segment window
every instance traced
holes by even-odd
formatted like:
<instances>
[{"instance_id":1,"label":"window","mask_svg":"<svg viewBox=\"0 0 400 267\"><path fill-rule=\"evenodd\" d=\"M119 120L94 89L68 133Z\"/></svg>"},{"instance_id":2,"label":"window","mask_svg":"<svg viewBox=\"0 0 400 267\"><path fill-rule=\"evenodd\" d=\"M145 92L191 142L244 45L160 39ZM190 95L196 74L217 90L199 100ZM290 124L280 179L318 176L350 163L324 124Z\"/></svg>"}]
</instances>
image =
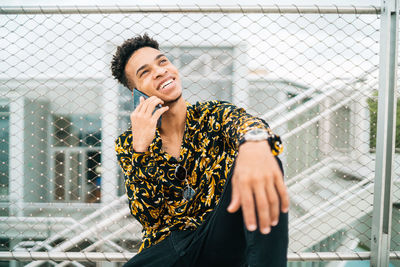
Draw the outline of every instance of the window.
<instances>
[{"instance_id":1,"label":"window","mask_svg":"<svg viewBox=\"0 0 400 267\"><path fill-rule=\"evenodd\" d=\"M79 202L90 202L88 203L100 202L101 178L101 153L100 149L101 141L101 121L98 116L85 114L83 115L54 115L52 118L52 150L51 154L52 166L51 168L53 177L52 181L53 187L52 194L54 201Z\"/></svg>"}]
</instances>

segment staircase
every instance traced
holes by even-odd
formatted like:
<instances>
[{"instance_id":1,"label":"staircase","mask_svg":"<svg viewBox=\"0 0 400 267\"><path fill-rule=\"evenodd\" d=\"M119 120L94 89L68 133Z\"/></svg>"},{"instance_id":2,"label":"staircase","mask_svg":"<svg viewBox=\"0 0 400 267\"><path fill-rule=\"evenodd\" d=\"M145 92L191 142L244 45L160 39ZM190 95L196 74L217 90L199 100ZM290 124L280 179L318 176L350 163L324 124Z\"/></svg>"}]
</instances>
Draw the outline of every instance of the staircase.
<instances>
[{"instance_id":1,"label":"staircase","mask_svg":"<svg viewBox=\"0 0 400 267\"><path fill-rule=\"evenodd\" d=\"M302 251L313 246L329 236L341 230L345 229L362 217L372 212L373 205L374 177L375 162L372 159L369 165L362 164L351 158L346 156L341 156L336 158L329 158L320 163L321 170L311 174L309 173L298 175L304 178L291 181L288 187L291 199L290 222L290 251ZM396 179L393 184L393 192L400 192L400 180ZM400 163L400 155L396 155L394 169L399 171ZM393 194L393 203L400 203L400 194Z\"/></svg>"},{"instance_id":2,"label":"staircase","mask_svg":"<svg viewBox=\"0 0 400 267\"><path fill-rule=\"evenodd\" d=\"M137 234L141 228L140 224L136 221L131 219L126 219L131 216L128 207L115 209L126 202L126 197L125 195L89 215L60 232L55 234L43 241L34 243L29 249L29 251L37 251L62 252L73 251L77 249L81 252L88 252L93 251L102 246L106 246L108 251L122 252L127 253L131 252L119 245L116 241L126 239L135 239L136 235L128 236L132 233ZM36 261L25 265L30 267L39 266L46 261ZM83 266L77 262L65 262L58 265L72 264L75 266ZM123 227L119 227L123 221Z\"/></svg>"}]
</instances>

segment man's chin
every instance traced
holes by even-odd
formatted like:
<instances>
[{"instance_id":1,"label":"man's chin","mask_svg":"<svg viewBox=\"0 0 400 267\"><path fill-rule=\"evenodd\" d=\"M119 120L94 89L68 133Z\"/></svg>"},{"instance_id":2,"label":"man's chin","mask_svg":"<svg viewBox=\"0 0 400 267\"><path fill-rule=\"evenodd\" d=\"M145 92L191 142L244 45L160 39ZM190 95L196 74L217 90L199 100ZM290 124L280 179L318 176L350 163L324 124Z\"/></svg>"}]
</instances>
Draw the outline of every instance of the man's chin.
<instances>
[{"instance_id":1,"label":"man's chin","mask_svg":"<svg viewBox=\"0 0 400 267\"><path fill-rule=\"evenodd\" d=\"M172 100L168 101L164 101L164 105L170 105L175 103L182 97L182 93L180 93L179 96Z\"/></svg>"}]
</instances>

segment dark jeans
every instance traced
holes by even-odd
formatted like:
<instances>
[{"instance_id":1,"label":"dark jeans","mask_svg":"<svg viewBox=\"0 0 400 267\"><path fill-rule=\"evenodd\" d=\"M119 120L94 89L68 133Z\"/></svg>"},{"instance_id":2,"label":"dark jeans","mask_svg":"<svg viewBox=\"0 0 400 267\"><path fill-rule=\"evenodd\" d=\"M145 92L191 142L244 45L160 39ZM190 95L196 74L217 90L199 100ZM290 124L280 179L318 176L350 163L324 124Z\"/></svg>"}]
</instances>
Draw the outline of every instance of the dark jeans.
<instances>
[{"instance_id":1,"label":"dark jeans","mask_svg":"<svg viewBox=\"0 0 400 267\"><path fill-rule=\"evenodd\" d=\"M261 234L258 229L252 233L245 228L241 211L232 214L226 211L231 199L231 185L230 181L233 172L231 171L225 186L222 198L214 211L209 215L201 226L193 231L189 230L177 231L173 232L165 239L159 243L144 250L128 261L123 267L139 266L156 267L166 267L170 266L181 267L209 267L214 266L223 267L248 266L252 267L263 266L277 267L286 266L287 260L288 236L288 214L281 213L278 225L271 228L271 232L266 235ZM279 159L277 159L282 170L282 165Z\"/></svg>"}]
</instances>

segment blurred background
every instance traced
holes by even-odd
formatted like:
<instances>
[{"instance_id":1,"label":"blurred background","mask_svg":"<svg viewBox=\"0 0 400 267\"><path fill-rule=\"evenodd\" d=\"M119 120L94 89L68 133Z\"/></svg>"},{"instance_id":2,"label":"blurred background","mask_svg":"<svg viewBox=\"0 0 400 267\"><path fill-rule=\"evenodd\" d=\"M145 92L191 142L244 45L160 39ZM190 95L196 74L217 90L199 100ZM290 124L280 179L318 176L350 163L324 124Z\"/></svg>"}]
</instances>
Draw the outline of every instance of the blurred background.
<instances>
[{"instance_id":1,"label":"blurred background","mask_svg":"<svg viewBox=\"0 0 400 267\"><path fill-rule=\"evenodd\" d=\"M111 78L110 62L117 46L127 39L146 32L159 41L162 50L179 70L183 81L184 97L191 103L216 99L228 101L267 121L275 133L281 135L285 148L282 158L291 199L289 256L307 253L330 252L333 258L329 261L291 261L288 266L369 266L369 261L341 261L340 253L354 254L371 251L371 232L375 173L380 35L380 3L375 1L310 1L302 3L306 7L298 7L282 1L248 2L246 7L235 3L224 8L210 2L159 2L127 7L128 2L120 2L118 8L110 1L108 7L90 1L78 3L86 6L61 6L48 6L50 1L3 1L0 18L0 252L36 252L81 252L113 253L118 256L136 252L141 238L141 227L130 214L125 195L124 178L117 163L114 148L114 140L129 127L129 115L133 108L131 92ZM396 137L393 177L393 202L391 251L400 251L400 159L400 139ZM44 256L41 261L2 259L0 266L123 266L119 261L103 261L93 258L59 261ZM261 6L276 8L261 13ZM400 126L399 109L397 109L397 132ZM391 266L400 266L400 262L392 259Z\"/></svg>"}]
</instances>

